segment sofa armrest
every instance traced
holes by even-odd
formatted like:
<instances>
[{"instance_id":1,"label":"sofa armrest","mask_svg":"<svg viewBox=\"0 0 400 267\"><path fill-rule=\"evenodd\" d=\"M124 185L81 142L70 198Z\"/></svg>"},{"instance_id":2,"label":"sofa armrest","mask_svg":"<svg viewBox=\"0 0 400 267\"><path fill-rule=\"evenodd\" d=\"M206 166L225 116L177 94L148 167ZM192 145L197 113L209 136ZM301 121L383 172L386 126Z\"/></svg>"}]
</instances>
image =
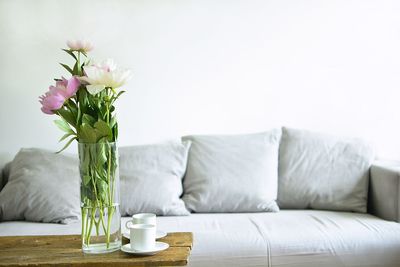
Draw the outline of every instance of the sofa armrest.
<instances>
[{"instance_id":1,"label":"sofa armrest","mask_svg":"<svg viewBox=\"0 0 400 267\"><path fill-rule=\"evenodd\" d=\"M400 162L377 161L371 166L370 173L371 178L370 183L369 206L369 212L374 215L386 220L400 222Z\"/></svg>"}]
</instances>

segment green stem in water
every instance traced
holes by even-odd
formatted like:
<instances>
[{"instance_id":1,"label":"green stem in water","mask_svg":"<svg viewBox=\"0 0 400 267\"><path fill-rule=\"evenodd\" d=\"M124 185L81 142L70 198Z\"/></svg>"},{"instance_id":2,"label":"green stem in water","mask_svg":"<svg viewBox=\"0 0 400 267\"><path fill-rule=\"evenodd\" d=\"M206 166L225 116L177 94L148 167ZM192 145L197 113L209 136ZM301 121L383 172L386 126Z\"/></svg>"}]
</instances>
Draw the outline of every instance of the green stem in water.
<instances>
[{"instance_id":1,"label":"green stem in water","mask_svg":"<svg viewBox=\"0 0 400 267\"><path fill-rule=\"evenodd\" d=\"M112 219L114 211L114 207L112 206L110 207L109 205L108 210L108 214L107 231L107 248L109 248L110 240L110 235Z\"/></svg>"},{"instance_id":2,"label":"green stem in water","mask_svg":"<svg viewBox=\"0 0 400 267\"><path fill-rule=\"evenodd\" d=\"M102 227L105 234L107 233L104 221L104 213L102 205L101 207L99 207L100 218L99 221L101 221Z\"/></svg>"},{"instance_id":3,"label":"green stem in water","mask_svg":"<svg viewBox=\"0 0 400 267\"><path fill-rule=\"evenodd\" d=\"M82 207L81 206L82 222L82 226L81 224L82 232L81 230L82 241L85 245L86 241L85 243L86 233L85 235L87 226L86 227L85 229L85 225L87 225L87 222L86 218L87 214L86 213L86 209Z\"/></svg>"},{"instance_id":4,"label":"green stem in water","mask_svg":"<svg viewBox=\"0 0 400 267\"><path fill-rule=\"evenodd\" d=\"M113 181L116 179L111 179L111 165L112 161L111 160L112 154L112 150L110 145L109 144L108 151L108 167L107 171L108 191L109 198L108 213L107 229L106 233L107 243L107 248L109 247L110 239L110 234L111 221L113 213L113 197L111 193L111 186L113 186Z\"/></svg>"},{"instance_id":5,"label":"green stem in water","mask_svg":"<svg viewBox=\"0 0 400 267\"><path fill-rule=\"evenodd\" d=\"M89 217L88 210L87 208L83 208L85 209L85 244L87 241L87 233L89 226Z\"/></svg>"},{"instance_id":6,"label":"green stem in water","mask_svg":"<svg viewBox=\"0 0 400 267\"><path fill-rule=\"evenodd\" d=\"M91 210L91 215L90 224L87 234L87 245L91 244L90 243L90 236L95 218L95 213L96 209L92 207Z\"/></svg>"},{"instance_id":7,"label":"green stem in water","mask_svg":"<svg viewBox=\"0 0 400 267\"><path fill-rule=\"evenodd\" d=\"M109 206L112 206L113 202L113 199L111 193L111 183L112 185L111 176L111 161L112 151L110 145L108 148L108 163L107 174L108 188L109 202Z\"/></svg>"}]
</instances>

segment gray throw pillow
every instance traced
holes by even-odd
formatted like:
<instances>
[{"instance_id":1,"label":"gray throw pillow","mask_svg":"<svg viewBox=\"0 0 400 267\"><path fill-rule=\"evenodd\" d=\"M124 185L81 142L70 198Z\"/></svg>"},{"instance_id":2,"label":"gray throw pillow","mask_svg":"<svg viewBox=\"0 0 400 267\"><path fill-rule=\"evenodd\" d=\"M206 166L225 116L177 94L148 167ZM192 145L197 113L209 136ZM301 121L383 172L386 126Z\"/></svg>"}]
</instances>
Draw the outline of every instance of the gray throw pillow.
<instances>
[{"instance_id":1,"label":"gray throw pillow","mask_svg":"<svg viewBox=\"0 0 400 267\"><path fill-rule=\"evenodd\" d=\"M50 151L39 149L32 148L28 149L21 149L15 157L11 164L8 182L0 193L0 221L19 220L25 220L38 222L67 223L79 219L80 215L79 190L79 180L78 161L76 157L70 156L63 154L56 154Z\"/></svg>"},{"instance_id":2,"label":"gray throw pillow","mask_svg":"<svg viewBox=\"0 0 400 267\"><path fill-rule=\"evenodd\" d=\"M3 167L0 173L0 192L2 189L8 181L9 174L10 170L11 162L7 162Z\"/></svg>"},{"instance_id":3,"label":"gray throw pillow","mask_svg":"<svg viewBox=\"0 0 400 267\"><path fill-rule=\"evenodd\" d=\"M9 170L11 165L11 162L7 162L3 167L0 174L0 193L2 189L8 181L9 174Z\"/></svg>"},{"instance_id":4,"label":"gray throw pillow","mask_svg":"<svg viewBox=\"0 0 400 267\"><path fill-rule=\"evenodd\" d=\"M278 150L281 130L273 130L268 132L243 135L233 135L187 136L182 139L192 141L192 146L190 150L187 171L184 180L184 194L183 199L188 209L195 212L245 212L278 211L279 209L275 202L277 194Z\"/></svg>"},{"instance_id":5,"label":"gray throw pillow","mask_svg":"<svg viewBox=\"0 0 400 267\"><path fill-rule=\"evenodd\" d=\"M121 198L121 215L124 216L144 212L154 213L158 215L188 215L190 214L185 207L184 203L180 198L183 192L182 185L182 179L186 170L188 152L190 147L190 142L168 142L170 143L127 147L123 147L119 148L120 160Z\"/></svg>"},{"instance_id":6,"label":"gray throw pillow","mask_svg":"<svg viewBox=\"0 0 400 267\"><path fill-rule=\"evenodd\" d=\"M278 203L280 208L293 209L303 209L307 208L318 209L343 211L366 212L368 191L369 169L374 158L374 150L367 144L361 140L357 139L342 138L300 130L283 128L280 150L279 167L279 182Z\"/></svg>"}]
</instances>

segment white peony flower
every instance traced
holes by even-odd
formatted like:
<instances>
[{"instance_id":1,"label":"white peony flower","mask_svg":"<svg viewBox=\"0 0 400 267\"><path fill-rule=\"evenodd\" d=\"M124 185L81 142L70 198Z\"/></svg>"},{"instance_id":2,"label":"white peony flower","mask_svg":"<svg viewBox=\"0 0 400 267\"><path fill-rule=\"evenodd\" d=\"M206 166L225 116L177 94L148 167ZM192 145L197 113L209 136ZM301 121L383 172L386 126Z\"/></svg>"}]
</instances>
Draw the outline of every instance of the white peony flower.
<instances>
[{"instance_id":1,"label":"white peony flower","mask_svg":"<svg viewBox=\"0 0 400 267\"><path fill-rule=\"evenodd\" d=\"M107 59L101 63L87 66L84 66L84 72L86 76L81 77L81 79L89 84L86 87L89 93L93 95L97 94L103 90L107 87L115 89L122 86L127 81L131 78L131 70L126 70L118 69L116 65L112 59Z\"/></svg>"}]
</instances>

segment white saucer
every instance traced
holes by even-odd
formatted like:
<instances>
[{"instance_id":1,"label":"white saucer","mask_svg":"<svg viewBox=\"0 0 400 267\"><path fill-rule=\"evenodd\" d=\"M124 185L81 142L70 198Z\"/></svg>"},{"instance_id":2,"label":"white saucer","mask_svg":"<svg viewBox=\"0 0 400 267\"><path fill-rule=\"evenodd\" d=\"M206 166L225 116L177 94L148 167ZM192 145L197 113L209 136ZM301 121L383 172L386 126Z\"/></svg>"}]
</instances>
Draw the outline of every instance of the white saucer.
<instances>
[{"instance_id":1,"label":"white saucer","mask_svg":"<svg viewBox=\"0 0 400 267\"><path fill-rule=\"evenodd\" d=\"M167 233L163 231L159 230L157 230L156 233L156 239L157 239L167 236ZM130 235L129 230L128 232L124 232L123 235L125 238L130 239Z\"/></svg>"},{"instance_id":2,"label":"white saucer","mask_svg":"<svg viewBox=\"0 0 400 267\"><path fill-rule=\"evenodd\" d=\"M121 251L132 254L137 255L153 255L157 253L158 252L165 250L169 247L169 244L162 242L157 242L156 241L155 246L152 250L144 251L143 251L132 249L129 243L124 245L121 247Z\"/></svg>"}]
</instances>

